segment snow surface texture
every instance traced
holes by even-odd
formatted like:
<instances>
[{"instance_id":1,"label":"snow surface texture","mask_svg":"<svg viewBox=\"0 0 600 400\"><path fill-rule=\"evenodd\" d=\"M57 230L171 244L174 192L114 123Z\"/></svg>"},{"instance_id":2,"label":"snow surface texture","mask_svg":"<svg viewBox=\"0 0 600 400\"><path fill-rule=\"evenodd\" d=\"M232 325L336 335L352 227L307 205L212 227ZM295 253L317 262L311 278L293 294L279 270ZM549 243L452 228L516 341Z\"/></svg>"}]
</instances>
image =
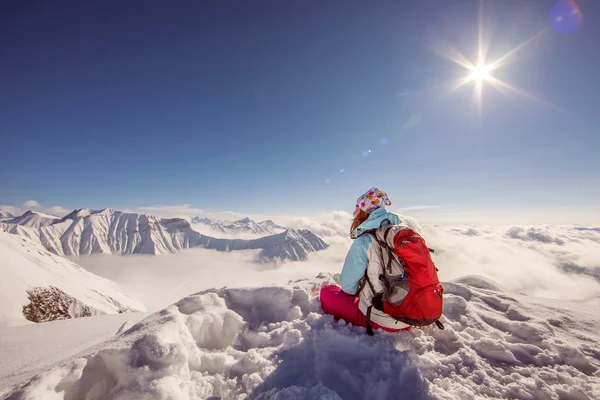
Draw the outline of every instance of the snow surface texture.
<instances>
[{"instance_id":1,"label":"snow surface texture","mask_svg":"<svg viewBox=\"0 0 600 400\"><path fill-rule=\"evenodd\" d=\"M74 211L61 219L45 216L29 211L22 216L6 221L0 226L3 230L38 241L51 252L59 255L74 256L94 254L155 254L174 253L184 248L199 247L224 251L263 249L259 254L259 260L264 261L273 259L286 260L304 260L309 253L327 248L327 244L311 231L290 229L281 233L253 240L233 239L217 239L195 232L186 220L178 218L166 219L140 214L119 212L111 209L97 210L82 209Z\"/></svg>"},{"instance_id":2,"label":"snow surface texture","mask_svg":"<svg viewBox=\"0 0 600 400\"><path fill-rule=\"evenodd\" d=\"M13 325L26 323L23 307L29 305L30 315L46 316L39 321L48 320L48 315L54 314L56 320L82 315L91 315L122 312L129 310L146 310L143 305L117 289L113 282L90 273L67 259L50 253L42 246L29 239L0 231L0 325ZM36 304L30 304L31 298L37 298Z\"/></svg>"},{"instance_id":3,"label":"snow surface texture","mask_svg":"<svg viewBox=\"0 0 600 400\"><path fill-rule=\"evenodd\" d=\"M18 386L6 389L4 399L185 399L208 398L295 399L471 399L481 398L548 399L600 399L600 345L599 341L600 317L576 304L533 299L498 291L498 284L473 276L445 284L444 331L431 327L393 334L379 331L372 338L365 335L365 329L334 321L332 317L322 314L317 297L321 285L335 281L331 275L321 275L315 279L298 281L285 286L208 290L188 297L150 316L111 339L70 359L57 364Z\"/></svg>"},{"instance_id":4,"label":"snow surface texture","mask_svg":"<svg viewBox=\"0 0 600 400\"><path fill-rule=\"evenodd\" d=\"M276 224L271 220L267 220L259 222L255 222L249 218L246 218L231 222L207 218L194 217L190 220L192 224L199 224L209 228L214 232L218 232L226 234L240 234L240 233L256 235L270 235L280 233L288 228L283 227Z\"/></svg>"}]
</instances>

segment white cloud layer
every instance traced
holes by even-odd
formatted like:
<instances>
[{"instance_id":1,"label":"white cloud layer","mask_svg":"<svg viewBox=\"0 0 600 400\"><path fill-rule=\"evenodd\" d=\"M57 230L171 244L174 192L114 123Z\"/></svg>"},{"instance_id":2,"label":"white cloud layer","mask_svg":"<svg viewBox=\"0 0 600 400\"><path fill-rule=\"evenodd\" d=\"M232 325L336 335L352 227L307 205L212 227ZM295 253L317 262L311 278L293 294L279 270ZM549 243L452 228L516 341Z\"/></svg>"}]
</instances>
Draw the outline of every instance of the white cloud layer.
<instances>
[{"instance_id":1,"label":"white cloud layer","mask_svg":"<svg viewBox=\"0 0 600 400\"><path fill-rule=\"evenodd\" d=\"M309 229L318 235L323 237L340 236L348 236L352 219L352 215L350 213L343 211L335 211L328 213L323 213L308 217L294 216L285 216L271 218L280 225L292 228L300 228Z\"/></svg>"},{"instance_id":2,"label":"white cloud layer","mask_svg":"<svg viewBox=\"0 0 600 400\"><path fill-rule=\"evenodd\" d=\"M285 283L289 280L315 276L322 271L334 273L339 272L339 264L343 261L344 245L339 242L331 247L337 250L318 253L312 253L307 262L291 262L264 264L254 263L257 251L242 251L226 253L203 249L188 249L178 253L158 256L146 255L121 256L107 255L86 256L71 259L91 272L114 281L121 285L124 291L145 304L149 310L158 310L192 293L212 287L254 287L273 284Z\"/></svg>"},{"instance_id":3,"label":"white cloud layer","mask_svg":"<svg viewBox=\"0 0 600 400\"><path fill-rule=\"evenodd\" d=\"M0 210L4 211L16 216L19 215L20 215L24 212L23 209L24 208L7 205L1 205L0 203Z\"/></svg>"},{"instance_id":4,"label":"white cloud layer","mask_svg":"<svg viewBox=\"0 0 600 400\"><path fill-rule=\"evenodd\" d=\"M530 296L579 301L598 301L600 297L600 228L576 226L440 226L426 225L421 227L413 218L401 216L402 220L423 234L429 245L436 250L434 257L442 281L449 281L466 276L477 275L490 279L507 291ZM278 223L297 228L307 228L322 236L330 246L328 250L310 254L308 261L261 265L253 264L254 252L221 253L202 249L190 249L174 255L158 256L101 256L81 258L76 262L100 275L116 281L125 286L124 290L144 301L150 309L157 309L193 292L212 287L254 286L283 283L288 280L316 276L319 272L340 273L351 242L347 234L351 217L349 213L338 211L313 217L272 218Z\"/></svg>"},{"instance_id":5,"label":"white cloud layer","mask_svg":"<svg viewBox=\"0 0 600 400\"><path fill-rule=\"evenodd\" d=\"M588 301L600 298L600 232L579 230L575 227L545 227L523 226L502 227L484 226L443 227L425 226L424 233L430 246L436 249L435 259L442 279L451 280L467 275L481 275L491 279L507 290L527 295L559 299Z\"/></svg>"},{"instance_id":6,"label":"white cloud layer","mask_svg":"<svg viewBox=\"0 0 600 400\"><path fill-rule=\"evenodd\" d=\"M18 206L4 205L0 204L0 210L11 213L15 216L21 215L27 211L32 210L46 214L62 217L72 211L71 209L68 209L61 206L55 206L47 208L43 208L39 203L34 200L28 200L22 204L22 206Z\"/></svg>"},{"instance_id":7,"label":"white cloud layer","mask_svg":"<svg viewBox=\"0 0 600 400\"><path fill-rule=\"evenodd\" d=\"M67 209L63 207L59 206L54 206L44 210L45 213L61 217L69 213L74 210Z\"/></svg>"},{"instance_id":8,"label":"white cloud layer","mask_svg":"<svg viewBox=\"0 0 600 400\"><path fill-rule=\"evenodd\" d=\"M32 209L42 208L41 207L41 206L37 201L33 200L26 200L22 205L23 208Z\"/></svg>"},{"instance_id":9,"label":"white cloud layer","mask_svg":"<svg viewBox=\"0 0 600 400\"><path fill-rule=\"evenodd\" d=\"M222 220L237 220L247 217L256 218L256 215L243 214L238 212L230 211L211 212L199 208L193 207L189 204L184 204L180 205L163 205L145 206L123 211L154 215L161 217L180 217L188 219L197 216L217 219Z\"/></svg>"}]
</instances>

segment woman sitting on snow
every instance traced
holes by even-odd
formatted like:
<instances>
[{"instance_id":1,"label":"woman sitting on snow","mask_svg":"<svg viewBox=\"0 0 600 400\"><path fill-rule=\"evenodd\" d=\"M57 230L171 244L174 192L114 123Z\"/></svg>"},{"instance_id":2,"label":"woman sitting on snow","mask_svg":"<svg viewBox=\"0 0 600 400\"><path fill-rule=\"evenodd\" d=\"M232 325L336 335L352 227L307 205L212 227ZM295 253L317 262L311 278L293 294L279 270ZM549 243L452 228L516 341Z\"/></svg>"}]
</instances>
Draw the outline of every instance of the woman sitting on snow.
<instances>
[{"instance_id":1,"label":"woman sitting on snow","mask_svg":"<svg viewBox=\"0 0 600 400\"><path fill-rule=\"evenodd\" d=\"M373 288L377 294L384 290L378 278L383 267L381 251L377 242L368 234L362 234L388 224L399 225L400 221L398 216L385 210L385 206L392 204L385 192L375 187L358 198L354 213L354 218L350 231L350 237L354 240L348 253L341 274L341 287L334 285L327 285L322 288L320 295L320 299L323 310L337 319L342 319L356 326L362 326L367 328L368 314L370 309L370 324L372 329L381 329L392 332L407 329L411 326L398 321L382 311L370 306L373 302ZM370 276L373 287L366 284L365 273Z\"/></svg>"}]
</instances>

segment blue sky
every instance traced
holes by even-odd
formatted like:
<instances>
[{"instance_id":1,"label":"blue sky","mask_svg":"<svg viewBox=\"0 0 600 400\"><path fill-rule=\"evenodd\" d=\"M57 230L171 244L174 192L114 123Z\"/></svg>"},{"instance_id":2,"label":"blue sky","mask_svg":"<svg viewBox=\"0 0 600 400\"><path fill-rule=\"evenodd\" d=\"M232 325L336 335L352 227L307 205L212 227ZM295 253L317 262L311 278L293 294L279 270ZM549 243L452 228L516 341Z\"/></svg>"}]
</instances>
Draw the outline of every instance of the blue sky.
<instances>
[{"instance_id":1,"label":"blue sky","mask_svg":"<svg viewBox=\"0 0 600 400\"><path fill-rule=\"evenodd\" d=\"M311 1L200 1L4 2L0 5L0 50L2 57L0 116L3 169L0 179L0 204L18 206L31 198L44 206L137 209L141 207L183 205L212 211L227 210L258 214L301 214L353 209L355 198L374 185L388 191L394 205L430 219L490 222L511 218L528 222L600 221L600 157L599 118L600 81L597 77L600 4L593 0L578 1L586 21L573 33L553 30L548 13L555 1L424 1L417 2ZM469 71L438 54L435 49L453 47L471 61L477 60L478 4L483 4L483 36L489 45L488 60L494 60L535 35L533 39L492 75L542 100L538 101L509 91L500 92L484 81L480 113L472 97L473 81L450 93L449 86Z\"/></svg>"}]
</instances>

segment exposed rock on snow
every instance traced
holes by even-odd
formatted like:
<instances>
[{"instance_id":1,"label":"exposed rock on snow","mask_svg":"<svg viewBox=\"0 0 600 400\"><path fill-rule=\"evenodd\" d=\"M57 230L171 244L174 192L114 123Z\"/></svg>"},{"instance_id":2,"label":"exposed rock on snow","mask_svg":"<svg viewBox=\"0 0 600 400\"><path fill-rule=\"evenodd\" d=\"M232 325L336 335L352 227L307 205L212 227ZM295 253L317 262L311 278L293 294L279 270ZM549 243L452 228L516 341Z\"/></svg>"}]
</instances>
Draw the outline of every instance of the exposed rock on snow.
<instances>
[{"instance_id":1,"label":"exposed rock on snow","mask_svg":"<svg viewBox=\"0 0 600 400\"><path fill-rule=\"evenodd\" d=\"M26 319L36 322L43 322L52 320L109 313L116 313L131 310L146 310L142 304L119 291L114 283L91 273L65 258L51 254L39 244L20 236L0 232L0 252L2 256L0 262L0 325L6 324L10 325L26 323Z\"/></svg>"},{"instance_id":2,"label":"exposed rock on snow","mask_svg":"<svg viewBox=\"0 0 600 400\"><path fill-rule=\"evenodd\" d=\"M26 237L39 242L50 251L59 255L74 256L94 254L155 254L174 253L182 249L194 247L201 247L223 251L262 249L260 256L261 260L275 258L297 260L304 260L310 252L322 250L328 247L324 241L310 231L302 230L297 231L291 229L281 233L253 240L231 239L218 239L203 235L193 230L187 221L179 218L163 219L147 215L121 212L110 209L98 210L81 209L74 211L62 218L46 219L34 213L29 212L20 217L7 221L0 226L3 230Z\"/></svg>"},{"instance_id":3,"label":"exposed rock on snow","mask_svg":"<svg viewBox=\"0 0 600 400\"><path fill-rule=\"evenodd\" d=\"M76 299L68 295L56 287L51 286L49 287L37 287L27 290L28 297L30 302L23 306L23 315L30 321L38 323L59 320L83 317L89 317L95 314L91 308L81 303Z\"/></svg>"},{"instance_id":4,"label":"exposed rock on snow","mask_svg":"<svg viewBox=\"0 0 600 400\"><path fill-rule=\"evenodd\" d=\"M23 306L23 314L27 320L38 323L75 318L88 317L95 315L102 314L101 311L90 307L55 287L51 286L47 287L36 287L27 290L28 297L30 302ZM117 313L134 312L137 310L123 306L117 309ZM109 297L110 302L116 305L120 303Z\"/></svg>"},{"instance_id":5,"label":"exposed rock on snow","mask_svg":"<svg viewBox=\"0 0 600 400\"><path fill-rule=\"evenodd\" d=\"M184 399L218 397L223 398L284 399L473 399L477 398L558 399L600 399L600 360L599 341L600 317L571 304L547 302L481 288L491 285L489 281L477 282L476 276L469 278L470 285L453 282L445 283L444 332L433 327L392 334L379 331L374 338L366 336L364 328L354 327L322 314L317 297L321 284L334 281L331 276L321 275L318 279L301 281L285 286L239 289L208 290L188 297L145 319L114 338L72 359L58 364L7 393L7 399L32 399L44 397L106 399Z\"/></svg>"}]
</instances>

